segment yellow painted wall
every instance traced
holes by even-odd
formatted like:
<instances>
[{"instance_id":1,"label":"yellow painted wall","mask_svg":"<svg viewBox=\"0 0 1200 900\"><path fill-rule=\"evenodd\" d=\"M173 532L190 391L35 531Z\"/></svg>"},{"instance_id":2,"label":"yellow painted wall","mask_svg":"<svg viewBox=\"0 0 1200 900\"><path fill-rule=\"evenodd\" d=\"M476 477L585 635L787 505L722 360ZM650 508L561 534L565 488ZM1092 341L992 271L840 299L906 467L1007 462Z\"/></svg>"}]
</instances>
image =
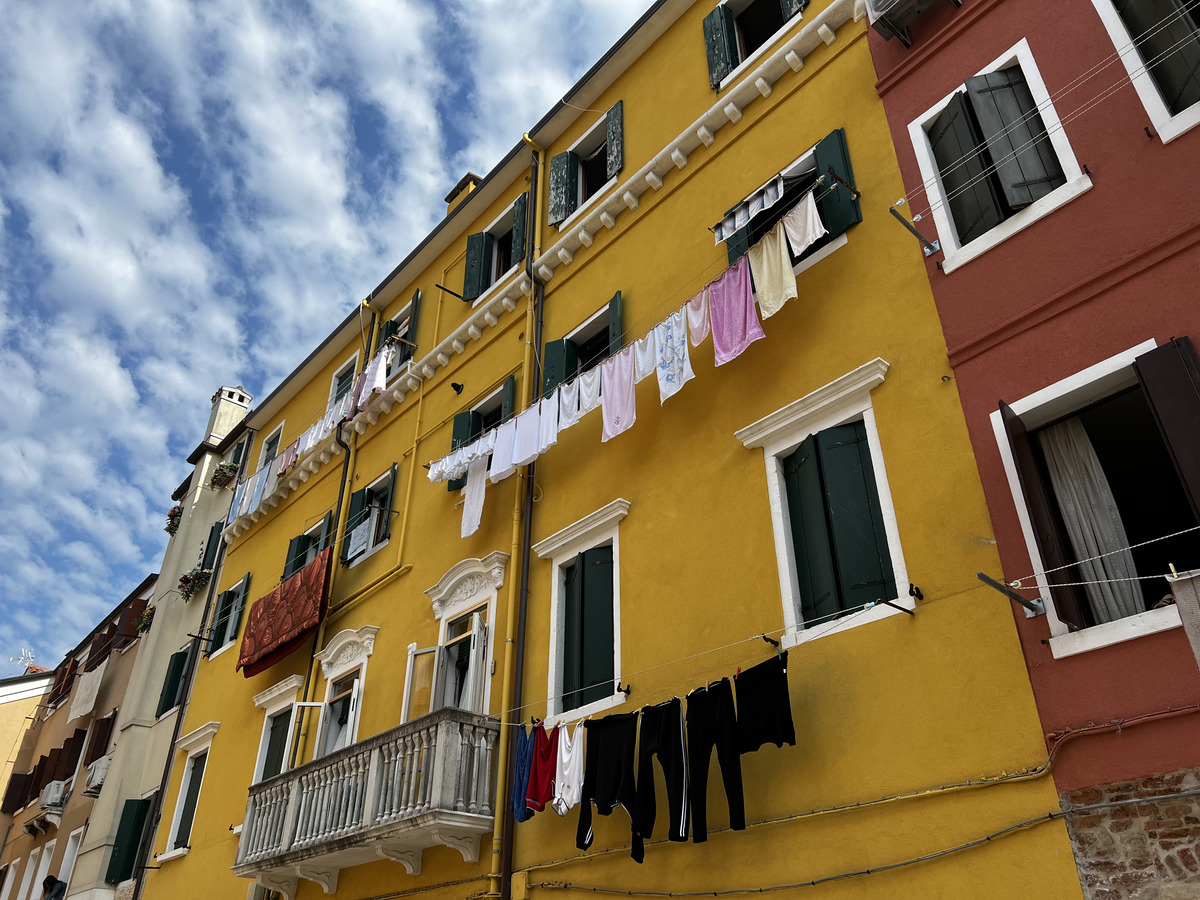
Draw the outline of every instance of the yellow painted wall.
<instances>
[{"instance_id":1,"label":"yellow painted wall","mask_svg":"<svg viewBox=\"0 0 1200 900\"><path fill-rule=\"evenodd\" d=\"M554 273L545 295L545 340L560 338L622 290L627 343L640 337L725 268L725 246L715 246L706 225L837 127L845 129L865 219L848 231L848 244L797 277L800 296L763 325L768 337L716 370L710 340L691 353L697 378L661 408L653 378L637 387L638 421L632 430L602 445L599 412L588 416L537 462L533 532L535 543L619 497L632 505L619 527L621 676L633 691L619 713L662 701L766 658L771 649L751 636L784 628L763 451L744 448L734 432L879 356L891 365L871 400L907 572L925 595L914 617L899 614L808 640L790 652L789 674L798 745L763 749L742 759L749 831L729 832L715 758L710 776L708 845L653 843L641 868L628 859L629 827L624 812L596 820L596 846L583 856L574 849L576 815L541 814L516 829L517 889L554 897L546 882L624 890L703 891L795 884L934 854L1058 808L1048 776L943 791L944 787L1040 769L1046 753L1008 601L977 583L976 571L999 571L989 521L919 248L886 213L891 200L904 194L861 22L846 24L832 47L820 47L706 148L698 148L630 213ZM480 531L461 540L456 495L428 482L423 464L449 451L452 416L477 404L517 372L519 398L528 398L523 363L531 328L520 304L354 439L347 495L399 463L391 537L383 549L353 567L335 566L331 608L320 641L368 623L379 627L366 679L358 737L381 733L399 723L408 645L431 646L439 633L426 592L456 561L513 551L493 615L492 714L503 711L504 626L519 565L513 545L521 479L489 486ZM218 720L189 854L147 874L149 897L243 896L245 883L228 876L264 720L251 695L309 667L309 647L252 680L234 672L236 647L201 665L184 732ZM1080 890L1064 826L1053 820L944 858L801 891L818 897L1079 897ZM694 5L639 59L546 149L549 156L569 146L616 100L624 100L625 179L712 104L701 40L704 3ZM280 577L289 540L337 504L343 457L338 456L229 545L220 587L252 573L252 599L265 594ZM381 319L395 314L421 289L418 359L468 318L473 308L433 286L461 287L466 234L486 227L528 186L522 175L485 209L471 210L452 244L395 292ZM373 896L445 884L421 896L459 897L482 892L491 860L487 835L477 864L444 847L426 851L419 876L386 860L341 871L337 897ZM532 556L524 698L518 719L546 712L552 565ZM309 374L262 436L287 417L283 447L323 411L331 375L359 341L355 332L335 361ZM183 773L177 764L162 821L170 823ZM666 798L658 773L658 836L665 832ZM316 884L300 881L299 898L324 897ZM538 212L544 222L547 185L543 168ZM317 667L310 700L326 693ZM558 238L555 229L544 229L543 252ZM807 814L862 803L866 808Z\"/></svg>"}]
</instances>

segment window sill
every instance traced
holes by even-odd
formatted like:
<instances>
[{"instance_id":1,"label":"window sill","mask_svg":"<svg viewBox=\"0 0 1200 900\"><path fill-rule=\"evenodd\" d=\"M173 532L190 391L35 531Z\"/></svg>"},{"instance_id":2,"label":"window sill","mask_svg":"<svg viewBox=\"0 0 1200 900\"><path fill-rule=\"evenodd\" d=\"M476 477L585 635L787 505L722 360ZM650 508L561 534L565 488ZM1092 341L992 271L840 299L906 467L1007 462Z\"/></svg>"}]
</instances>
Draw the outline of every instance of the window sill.
<instances>
[{"instance_id":1,"label":"window sill","mask_svg":"<svg viewBox=\"0 0 1200 900\"><path fill-rule=\"evenodd\" d=\"M209 655L207 658L210 662L227 651L237 643L236 639L227 643Z\"/></svg>"},{"instance_id":2,"label":"window sill","mask_svg":"<svg viewBox=\"0 0 1200 900\"><path fill-rule=\"evenodd\" d=\"M516 263L503 273L499 275L491 285L471 303L471 308L474 309L493 300L508 289L521 267L520 263Z\"/></svg>"},{"instance_id":3,"label":"window sill","mask_svg":"<svg viewBox=\"0 0 1200 900\"><path fill-rule=\"evenodd\" d=\"M1071 633L1050 637L1050 646L1053 657L1059 659L1103 648L1182 626L1180 615L1177 607L1173 605L1160 609L1156 609Z\"/></svg>"},{"instance_id":4,"label":"window sill","mask_svg":"<svg viewBox=\"0 0 1200 900\"><path fill-rule=\"evenodd\" d=\"M158 716L156 721L161 722L173 715L177 712L179 708L178 706L175 706Z\"/></svg>"},{"instance_id":5,"label":"window sill","mask_svg":"<svg viewBox=\"0 0 1200 900\"><path fill-rule=\"evenodd\" d=\"M191 848L185 847L181 847L156 856L155 859L159 864L186 856Z\"/></svg>"},{"instance_id":6,"label":"window sill","mask_svg":"<svg viewBox=\"0 0 1200 900\"><path fill-rule=\"evenodd\" d=\"M837 250L848 244L848 236L844 233L810 256L799 261L793 269L794 275L799 275L827 257Z\"/></svg>"},{"instance_id":7,"label":"window sill","mask_svg":"<svg viewBox=\"0 0 1200 900\"><path fill-rule=\"evenodd\" d=\"M802 21L803 13L798 13L786 21L780 29L750 55L743 60L728 74L722 80L718 88L718 93L731 86L749 68L764 56L771 52L780 39L788 32L793 25Z\"/></svg>"},{"instance_id":8,"label":"window sill","mask_svg":"<svg viewBox=\"0 0 1200 900\"><path fill-rule=\"evenodd\" d=\"M1087 192L1092 186L1090 177L1084 174L1066 183L1020 212L991 229L965 246L946 249L942 266L943 272L947 275L1025 229L1047 215ZM934 198L934 202L945 202L940 196ZM943 239L942 243L945 248L949 242Z\"/></svg>"},{"instance_id":9,"label":"window sill","mask_svg":"<svg viewBox=\"0 0 1200 900\"><path fill-rule=\"evenodd\" d=\"M790 649L817 639L836 634L897 615L902 615L901 610L881 603L848 615L842 618L820 623L802 630L791 630L784 633L781 638L781 649ZM905 610L914 611L917 603L911 597L894 598L890 601Z\"/></svg>"},{"instance_id":10,"label":"window sill","mask_svg":"<svg viewBox=\"0 0 1200 900\"><path fill-rule=\"evenodd\" d=\"M610 696L570 710L547 716L545 723L546 728L552 728L556 725L579 721L597 715L624 704L627 699L626 695L620 691Z\"/></svg>"},{"instance_id":11,"label":"window sill","mask_svg":"<svg viewBox=\"0 0 1200 900\"><path fill-rule=\"evenodd\" d=\"M347 568L353 568L366 560L388 545L390 538L388 538L370 548L370 549L360 554L347 564Z\"/></svg>"},{"instance_id":12,"label":"window sill","mask_svg":"<svg viewBox=\"0 0 1200 900\"><path fill-rule=\"evenodd\" d=\"M619 176L613 176L593 194L582 203L564 220L555 226L560 234L568 230L592 207L608 194L616 184Z\"/></svg>"}]
</instances>

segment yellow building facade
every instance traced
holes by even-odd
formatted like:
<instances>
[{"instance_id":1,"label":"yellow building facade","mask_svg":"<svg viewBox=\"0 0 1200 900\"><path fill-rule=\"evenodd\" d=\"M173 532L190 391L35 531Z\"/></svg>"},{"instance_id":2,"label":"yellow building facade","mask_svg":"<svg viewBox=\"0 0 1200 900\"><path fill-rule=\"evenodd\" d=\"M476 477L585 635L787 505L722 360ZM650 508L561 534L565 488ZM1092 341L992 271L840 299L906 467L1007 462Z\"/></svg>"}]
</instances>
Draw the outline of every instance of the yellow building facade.
<instances>
[{"instance_id":1,"label":"yellow building facade","mask_svg":"<svg viewBox=\"0 0 1200 900\"><path fill-rule=\"evenodd\" d=\"M977 582L976 572L999 572L989 521L923 265L885 208L904 192L875 82L861 11L852 0L663 3L655 5L486 178L460 182L445 219L245 421L254 438L226 531L223 561L143 890L145 897L376 897L553 896L595 890L693 895L766 890L824 897L1079 897L1080 889L1057 802L1008 600ZM673 806L659 762L652 763L656 820L639 866L627 814L597 815L590 849L577 848L578 808L514 824L509 800L520 725L539 719L577 738L586 718L589 747L608 719L682 698L694 756L703 706L728 689L741 711L756 708L741 675L786 653L787 700L767 697L768 718L792 718L796 742L738 754L746 829L733 829L719 760L707 772L707 843L667 841ZM634 387L636 422L607 440L631 415L627 404L587 412L511 474L486 485L476 530L471 528L490 449L494 472L507 424L541 399L581 390L717 280L707 295L715 333L688 350L694 376L662 402L656 372ZM761 324L765 336L718 366L733 344L728 267L749 248L754 259L807 197L827 234L787 259L797 294ZM597 765L625 756L596 741ZM467 467L467 487L437 479ZM387 346L380 379L368 364ZM445 460L456 449L483 461ZM761 307L769 282L755 274Z\"/></svg>"}]
</instances>

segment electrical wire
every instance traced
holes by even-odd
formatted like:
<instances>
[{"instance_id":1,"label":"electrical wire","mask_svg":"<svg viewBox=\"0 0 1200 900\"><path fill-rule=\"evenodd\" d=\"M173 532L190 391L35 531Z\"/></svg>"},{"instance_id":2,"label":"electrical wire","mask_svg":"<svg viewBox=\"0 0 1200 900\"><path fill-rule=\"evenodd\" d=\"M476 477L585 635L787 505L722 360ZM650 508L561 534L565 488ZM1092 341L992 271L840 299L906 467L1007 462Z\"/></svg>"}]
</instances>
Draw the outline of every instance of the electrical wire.
<instances>
[{"instance_id":1,"label":"electrical wire","mask_svg":"<svg viewBox=\"0 0 1200 900\"><path fill-rule=\"evenodd\" d=\"M1014 580L1008 584L1011 588L1022 590L1039 590L1038 585L1025 586L1021 583L1027 579L1042 577L1080 565L1084 563L1096 561L1111 556L1143 547L1158 542L1167 540L1200 530L1200 524L1189 528L1103 553L1053 568L1030 574ZM1126 578L1110 579L1093 582L1080 582L1077 584L1101 583L1138 580L1148 580L1167 577L1164 575L1140 576L1134 578ZM1072 586L1063 583L1061 586ZM1056 581L1055 586L1060 586Z\"/></svg>"}]
</instances>

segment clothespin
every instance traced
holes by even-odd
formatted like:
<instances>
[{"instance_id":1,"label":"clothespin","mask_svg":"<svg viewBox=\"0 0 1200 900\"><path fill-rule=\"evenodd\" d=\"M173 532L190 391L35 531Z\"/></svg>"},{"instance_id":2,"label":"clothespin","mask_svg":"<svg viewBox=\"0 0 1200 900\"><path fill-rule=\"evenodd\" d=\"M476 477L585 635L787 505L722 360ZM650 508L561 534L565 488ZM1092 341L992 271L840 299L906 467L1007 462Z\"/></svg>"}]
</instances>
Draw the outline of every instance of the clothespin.
<instances>
[{"instance_id":1,"label":"clothespin","mask_svg":"<svg viewBox=\"0 0 1200 900\"><path fill-rule=\"evenodd\" d=\"M735 676L735 682L739 676L742 670L740 666L736 669Z\"/></svg>"},{"instance_id":2,"label":"clothespin","mask_svg":"<svg viewBox=\"0 0 1200 900\"><path fill-rule=\"evenodd\" d=\"M1171 572L1172 577L1177 578L1178 574L1175 567L1173 563L1169 563L1169 567Z\"/></svg>"}]
</instances>

